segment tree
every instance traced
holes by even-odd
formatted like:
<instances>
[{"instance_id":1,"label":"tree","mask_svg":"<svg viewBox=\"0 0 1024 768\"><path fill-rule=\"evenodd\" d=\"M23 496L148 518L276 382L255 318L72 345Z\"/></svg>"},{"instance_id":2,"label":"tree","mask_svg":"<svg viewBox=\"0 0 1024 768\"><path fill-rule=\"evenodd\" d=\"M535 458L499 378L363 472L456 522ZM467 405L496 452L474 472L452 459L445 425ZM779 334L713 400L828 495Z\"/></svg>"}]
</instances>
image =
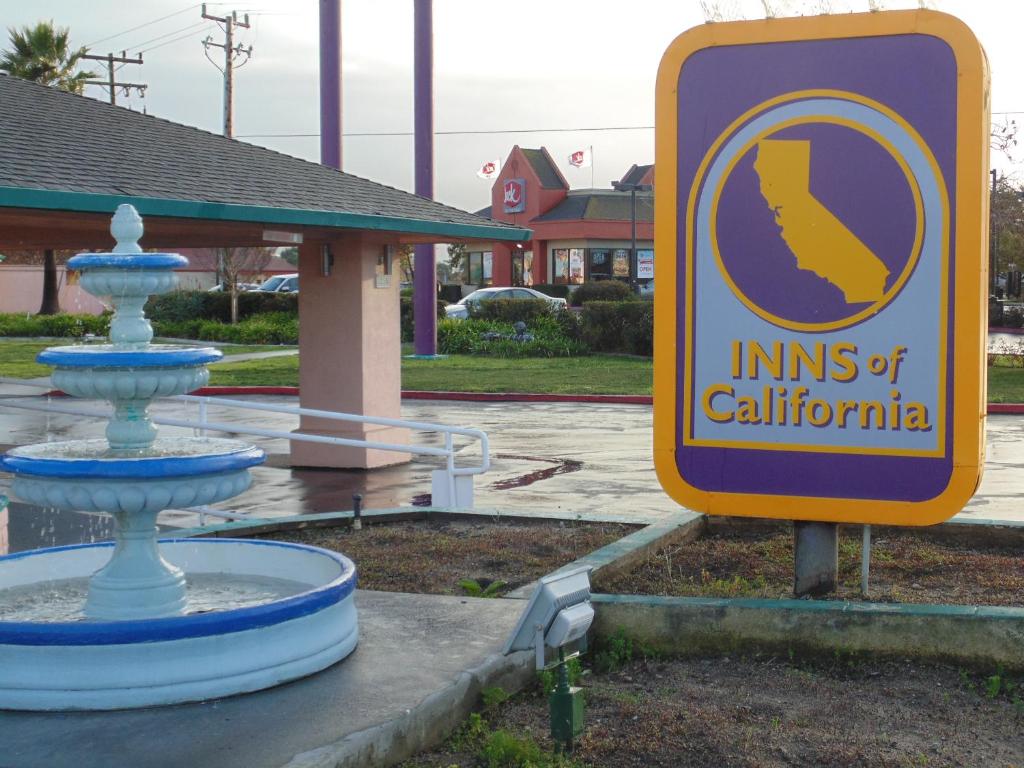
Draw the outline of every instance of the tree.
<instances>
[{"instance_id":1,"label":"tree","mask_svg":"<svg viewBox=\"0 0 1024 768\"><path fill-rule=\"evenodd\" d=\"M464 273L468 256L468 250L466 245L462 243L454 243L448 245L447 249L449 257L450 276L455 276Z\"/></svg>"},{"instance_id":2,"label":"tree","mask_svg":"<svg viewBox=\"0 0 1024 768\"><path fill-rule=\"evenodd\" d=\"M414 245L404 244L397 247L397 251L399 266L402 277L402 282L413 283L415 271L414 268Z\"/></svg>"},{"instance_id":3,"label":"tree","mask_svg":"<svg viewBox=\"0 0 1024 768\"><path fill-rule=\"evenodd\" d=\"M278 254L281 259L294 266L298 266L299 252L298 247L292 246L280 250Z\"/></svg>"},{"instance_id":4,"label":"tree","mask_svg":"<svg viewBox=\"0 0 1024 768\"><path fill-rule=\"evenodd\" d=\"M68 28L56 28L52 20L18 30L13 28L9 29L11 49L0 54L0 70L11 75L81 95L88 79L94 77L94 73L89 71L76 71L81 58L88 50L84 47L74 50L70 49ZM60 311L57 278L57 261L53 249L46 249L43 254L44 266L43 295L39 314L55 314Z\"/></svg>"},{"instance_id":5,"label":"tree","mask_svg":"<svg viewBox=\"0 0 1024 768\"><path fill-rule=\"evenodd\" d=\"M994 290L998 274L1009 272L1009 265L1014 264L1019 271L1024 265L1024 188L1003 177L996 175L990 194L990 271L990 284Z\"/></svg>"},{"instance_id":6,"label":"tree","mask_svg":"<svg viewBox=\"0 0 1024 768\"><path fill-rule=\"evenodd\" d=\"M238 287L239 277L244 273L260 273L274 255L274 249L265 247L235 247L221 249L220 256L220 270L225 287L230 293L231 323L238 323Z\"/></svg>"}]
</instances>

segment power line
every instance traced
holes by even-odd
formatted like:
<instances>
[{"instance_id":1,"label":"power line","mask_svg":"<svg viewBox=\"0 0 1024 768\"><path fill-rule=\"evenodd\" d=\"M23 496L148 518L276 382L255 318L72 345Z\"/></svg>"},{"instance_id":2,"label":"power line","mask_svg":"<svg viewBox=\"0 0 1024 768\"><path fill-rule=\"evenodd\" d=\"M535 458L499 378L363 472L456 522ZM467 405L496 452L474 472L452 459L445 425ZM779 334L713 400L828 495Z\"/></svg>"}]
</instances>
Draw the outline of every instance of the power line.
<instances>
[{"instance_id":1,"label":"power line","mask_svg":"<svg viewBox=\"0 0 1024 768\"><path fill-rule=\"evenodd\" d=\"M190 31L196 31L206 25L207 21L199 21L201 22L191 24L187 26L158 36L134 45L128 46L128 49L139 49L149 44L180 33Z\"/></svg>"},{"instance_id":2,"label":"power line","mask_svg":"<svg viewBox=\"0 0 1024 768\"><path fill-rule=\"evenodd\" d=\"M197 32L202 30L195 30L178 37L148 48L143 52L150 52L185 39L194 37Z\"/></svg>"},{"instance_id":3,"label":"power line","mask_svg":"<svg viewBox=\"0 0 1024 768\"><path fill-rule=\"evenodd\" d=\"M90 48L98 43L107 41L152 25L173 17L187 12L195 8L199 7L202 3L196 3L180 10L162 17L144 23L90 43L85 47Z\"/></svg>"}]
</instances>

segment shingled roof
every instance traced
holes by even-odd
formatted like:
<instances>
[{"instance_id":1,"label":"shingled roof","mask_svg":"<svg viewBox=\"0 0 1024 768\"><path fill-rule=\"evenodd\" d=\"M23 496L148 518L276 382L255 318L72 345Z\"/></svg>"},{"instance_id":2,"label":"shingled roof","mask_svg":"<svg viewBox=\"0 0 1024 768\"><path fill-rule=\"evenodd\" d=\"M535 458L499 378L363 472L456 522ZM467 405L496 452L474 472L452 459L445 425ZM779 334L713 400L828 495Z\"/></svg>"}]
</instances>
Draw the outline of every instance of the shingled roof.
<instances>
[{"instance_id":1,"label":"shingled roof","mask_svg":"<svg viewBox=\"0 0 1024 768\"><path fill-rule=\"evenodd\" d=\"M542 187L550 189L568 189L568 184L553 162L546 150L543 147L539 149L520 149L537 175Z\"/></svg>"},{"instance_id":2,"label":"shingled roof","mask_svg":"<svg viewBox=\"0 0 1024 768\"><path fill-rule=\"evenodd\" d=\"M194 128L5 75L0 77L0 207L110 213L120 202L131 202L145 215L377 230L467 238L522 240L529 236L528 230L491 220L325 166Z\"/></svg>"},{"instance_id":3,"label":"shingled roof","mask_svg":"<svg viewBox=\"0 0 1024 768\"><path fill-rule=\"evenodd\" d=\"M613 191L587 191L585 192L570 192L566 198L553 208L531 221L538 223L552 221L581 220L631 221L631 202L629 193ZM649 193L638 193L636 198L637 222L653 222L653 196Z\"/></svg>"}]
</instances>

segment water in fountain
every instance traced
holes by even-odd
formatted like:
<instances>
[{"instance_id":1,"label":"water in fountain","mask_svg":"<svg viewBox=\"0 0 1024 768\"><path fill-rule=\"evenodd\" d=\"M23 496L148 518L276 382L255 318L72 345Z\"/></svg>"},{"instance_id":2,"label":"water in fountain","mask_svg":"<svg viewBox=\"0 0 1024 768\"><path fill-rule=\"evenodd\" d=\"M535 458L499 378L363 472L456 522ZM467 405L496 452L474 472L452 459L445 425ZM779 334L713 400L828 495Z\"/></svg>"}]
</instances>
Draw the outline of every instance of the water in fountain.
<instances>
[{"instance_id":1,"label":"water in fountain","mask_svg":"<svg viewBox=\"0 0 1024 768\"><path fill-rule=\"evenodd\" d=\"M317 671L347 655L356 643L357 625L352 595L356 572L348 558L314 548L260 541L186 540L157 543L156 515L164 509L209 505L238 495L250 485L249 468L264 461L264 451L242 442L211 438L159 438L148 411L153 398L185 393L208 383L207 364L222 357L216 348L152 344L153 332L142 311L148 296L174 289L177 269L188 262L178 254L144 253L138 243L144 228L134 207L121 205L110 228L118 244L113 253L76 255L67 266L81 272L81 286L96 296L109 296L115 308L108 344L52 347L37 358L56 367L52 382L70 396L108 400L114 408L104 439L51 442L15 448L0 458L0 467L14 474L12 495L33 505L110 514L116 521L115 544L54 548L0 558L0 653L11 661L0 669L0 707L39 709L125 707L176 702L253 690ZM51 648L42 682L27 681L17 659L39 667L39 645Z\"/></svg>"}]
</instances>

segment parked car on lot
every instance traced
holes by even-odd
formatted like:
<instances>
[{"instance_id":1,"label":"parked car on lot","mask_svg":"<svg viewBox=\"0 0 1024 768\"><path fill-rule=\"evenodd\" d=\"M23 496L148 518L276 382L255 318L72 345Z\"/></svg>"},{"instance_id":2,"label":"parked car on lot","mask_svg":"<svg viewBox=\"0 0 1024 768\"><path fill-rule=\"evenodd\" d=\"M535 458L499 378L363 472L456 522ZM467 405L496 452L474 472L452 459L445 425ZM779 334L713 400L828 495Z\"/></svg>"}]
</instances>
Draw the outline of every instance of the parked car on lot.
<instances>
[{"instance_id":1,"label":"parked car on lot","mask_svg":"<svg viewBox=\"0 0 1024 768\"><path fill-rule=\"evenodd\" d=\"M446 316L450 319L466 319L469 315L469 311L471 307L485 301L498 300L542 300L547 301L553 310L566 308L566 300L562 298L554 298L533 289L524 287L493 287L479 289L467 295L458 302L445 307Z\"/></svg>"},{"instance_id":2,"label":"parked car on lot","mask_svg":"<svg viewBox=\"0 0 1024 768\"><path fill-rule=\"evenodd\" d=\"M237 285L239 292L249 292L261 289L259 285L254 283L239 282ZM228 287L223 283L219 283L208 289L208 292L223 292L228 290Z\"/></svg>"},{"instance_id":3,"label":"parked car on lot","mask_svg":"<svg viewBox=\"0 0 1024 768\"><path fill-rule=\"evenodd\" d=\"M270 278L257 288L256 290L260 292L272 292L285 293L298 292L298 273L288 274L276 275Z\"/></svg>"}]
</instances>

